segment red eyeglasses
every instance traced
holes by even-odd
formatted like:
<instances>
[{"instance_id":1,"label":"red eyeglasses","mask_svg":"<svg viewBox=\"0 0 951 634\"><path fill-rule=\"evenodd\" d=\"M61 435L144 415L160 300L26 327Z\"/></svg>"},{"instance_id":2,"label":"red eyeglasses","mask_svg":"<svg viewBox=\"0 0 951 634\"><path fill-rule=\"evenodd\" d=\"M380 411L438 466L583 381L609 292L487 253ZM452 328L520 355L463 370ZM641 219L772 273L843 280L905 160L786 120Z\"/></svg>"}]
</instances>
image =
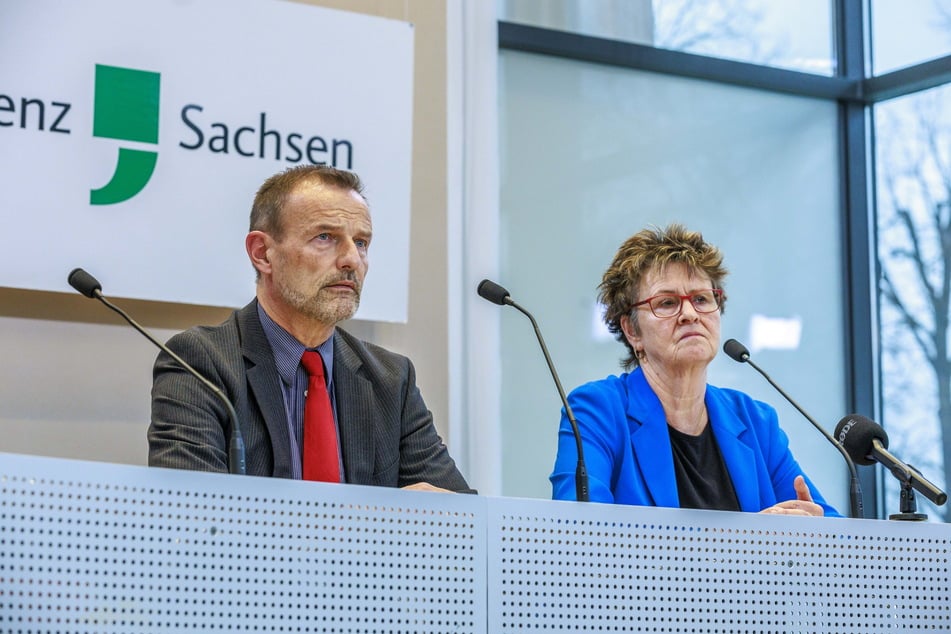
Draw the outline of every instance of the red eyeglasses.
<instances>
[{"instance_id":1,"label":"red eyeglasses","mask_svg":"<svg viewBox=\"0 0 951 634\"><path fill-rule=\"evenodd\" d=\"M633 309L647 304L654 316L660 318L668 318L677 316L681 314L684 300L689 300L694 310L698 313L704 314L714 312L719 309L723 293L723 289L709 289L686 295L681 295L666 293L656 295L634 304Z\"/></svg>"}]
</instances>

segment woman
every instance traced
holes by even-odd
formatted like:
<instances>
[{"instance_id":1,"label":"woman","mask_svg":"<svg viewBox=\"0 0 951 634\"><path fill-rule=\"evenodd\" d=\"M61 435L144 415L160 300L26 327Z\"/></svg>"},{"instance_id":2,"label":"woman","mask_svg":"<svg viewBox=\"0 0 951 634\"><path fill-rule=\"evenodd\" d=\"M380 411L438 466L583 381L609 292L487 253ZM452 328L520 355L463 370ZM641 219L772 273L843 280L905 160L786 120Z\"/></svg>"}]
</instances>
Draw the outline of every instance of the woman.
<instances>
[{"instance_id":1,"label":"woman","mask_svg":"<svg viewBox=\"0 0 951 634\"><path fill-rule=\"evenodd\" d=\"M726 272L719 249L705 242L700 234L675 224L664 230L643 230L623 243L599 285L599 300L605 307L605 323L629 351L623 365L629 372L580 386L568 398L582 435L591 501L638 505L710 509L818 516L840 514L828 505L806 478L792 455L774 409L739 392L707 385L707 368L719 349L721 315L726 299L722 286ZM551 478L554 499L575 499L576 442L563 411L556 462Z\"/></svg>"}]
</instances>

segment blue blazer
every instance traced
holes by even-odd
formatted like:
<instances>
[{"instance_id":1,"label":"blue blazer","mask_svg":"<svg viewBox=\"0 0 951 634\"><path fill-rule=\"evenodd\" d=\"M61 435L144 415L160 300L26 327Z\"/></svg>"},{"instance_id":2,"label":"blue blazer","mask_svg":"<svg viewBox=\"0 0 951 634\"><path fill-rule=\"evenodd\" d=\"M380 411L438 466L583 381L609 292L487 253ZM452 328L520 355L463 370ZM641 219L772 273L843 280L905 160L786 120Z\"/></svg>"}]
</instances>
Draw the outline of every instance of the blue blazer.
<instances>
[{"instance_id":1,"label":"blue blazer","mask_svg":"<svg viewBox=\"0 0 951 634\"><path fill-rule=\"evenodd\" d=\"M679 497L666 418L660 401L649 385L640 368L632 372L585 384L572 392L568 398L582 435L585 461L588 470L591 501L646 506L679 507ZM705 399L709 420L743 511L757 512L779 502L796 498L793 482L796 475L804 475L789 449L788 438L779 426L776 410L740 392L707 385ZM566 416L562 410L557 456L551 479L554 499L576 500L575 473L577 462L576 443ZM824 508L826 515L841 516L824 499L807 477L814 501Z\"/></svg>"}]
</instances>

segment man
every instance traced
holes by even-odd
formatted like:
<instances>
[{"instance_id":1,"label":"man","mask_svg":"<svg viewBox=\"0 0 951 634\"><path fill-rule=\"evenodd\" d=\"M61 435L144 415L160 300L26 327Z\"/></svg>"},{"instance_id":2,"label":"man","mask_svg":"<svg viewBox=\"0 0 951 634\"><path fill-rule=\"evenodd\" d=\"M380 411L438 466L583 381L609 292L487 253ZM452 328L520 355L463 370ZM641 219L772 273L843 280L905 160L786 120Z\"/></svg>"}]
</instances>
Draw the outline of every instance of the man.
<instances>
[{"instance_id":1,"label":"man","mask_svg":"<svg viewBox=\"0 0 951 634\"><path fill-rule=\"evenodd\" d=\"M471 491L440 438L415 382L415 370L409 359L353 337L335 325L356 313L367 268L372 224L361 181L355 174L326 166L305 165L271 176L260 188L253 203L246 249L257 274L256 298L217 327L195 327L171 338L168 347L221 388L235 406L246 446L247 473L251 475L328 480L360 484L433 490ZM160 353L155 363L149 443L149 465L211 471L227 471L230 421L224 404L166 354Z\"/></svg>"}]
</instances>

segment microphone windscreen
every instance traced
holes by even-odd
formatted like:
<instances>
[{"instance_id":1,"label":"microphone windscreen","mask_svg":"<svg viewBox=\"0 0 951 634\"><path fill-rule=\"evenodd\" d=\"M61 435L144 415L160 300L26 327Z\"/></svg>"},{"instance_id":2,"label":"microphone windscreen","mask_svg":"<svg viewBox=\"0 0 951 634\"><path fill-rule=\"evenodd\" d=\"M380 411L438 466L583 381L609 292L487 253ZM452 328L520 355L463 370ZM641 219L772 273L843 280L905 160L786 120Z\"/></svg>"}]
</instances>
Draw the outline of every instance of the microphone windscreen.
<instances>
[{"instance_id":1,"label":"microphone windscreen","mask_svg":"<svg viewBox=\"0 0 951 634\"><path fill-rule=\"evenodd\" d=\"M72 287L83 295L89 298L95 298L95 291L101 291L101 285L97 279L81 268L75 268L69 273L67 281Z\"/></svg>"},{"instance_id":2,"label":"microphone windscreen","mask_svg":"<svg viewBox=\"0 0 951 634\"><path fill-rule=\"evenodd\" d=\"M888 438L884 429L873 421L859 414L850 414L840 420L836 427L834 434L855 463L865 465L871 465L875 463L874 459L870 457L873 453L873 441L877 439L884 448L888 448Z\"/></svg>"},{"instance_id":3,"label":"microphone windscreen","mask_svg":"<svg viewBox=\"0 0 951 634\"><path fill-rule=\"evenodd\" d=\"M484 279L477 287L477 291L480 296L489 301L499 305L504 305L506 300L510 294L506 289L488 279Z\"/></svg>"},{"instance_id":4,"label":"microphone windscreen","mask_svg":"<svg viewBox=\"0 0 951 634\"><path fill-rule=\"evenodd\" d=\"M723 351L730 357L737 362L744 363L750 358L750 354L745 345L734 339L728 339L723 346Z\"/></svg>"}]
</instances>

